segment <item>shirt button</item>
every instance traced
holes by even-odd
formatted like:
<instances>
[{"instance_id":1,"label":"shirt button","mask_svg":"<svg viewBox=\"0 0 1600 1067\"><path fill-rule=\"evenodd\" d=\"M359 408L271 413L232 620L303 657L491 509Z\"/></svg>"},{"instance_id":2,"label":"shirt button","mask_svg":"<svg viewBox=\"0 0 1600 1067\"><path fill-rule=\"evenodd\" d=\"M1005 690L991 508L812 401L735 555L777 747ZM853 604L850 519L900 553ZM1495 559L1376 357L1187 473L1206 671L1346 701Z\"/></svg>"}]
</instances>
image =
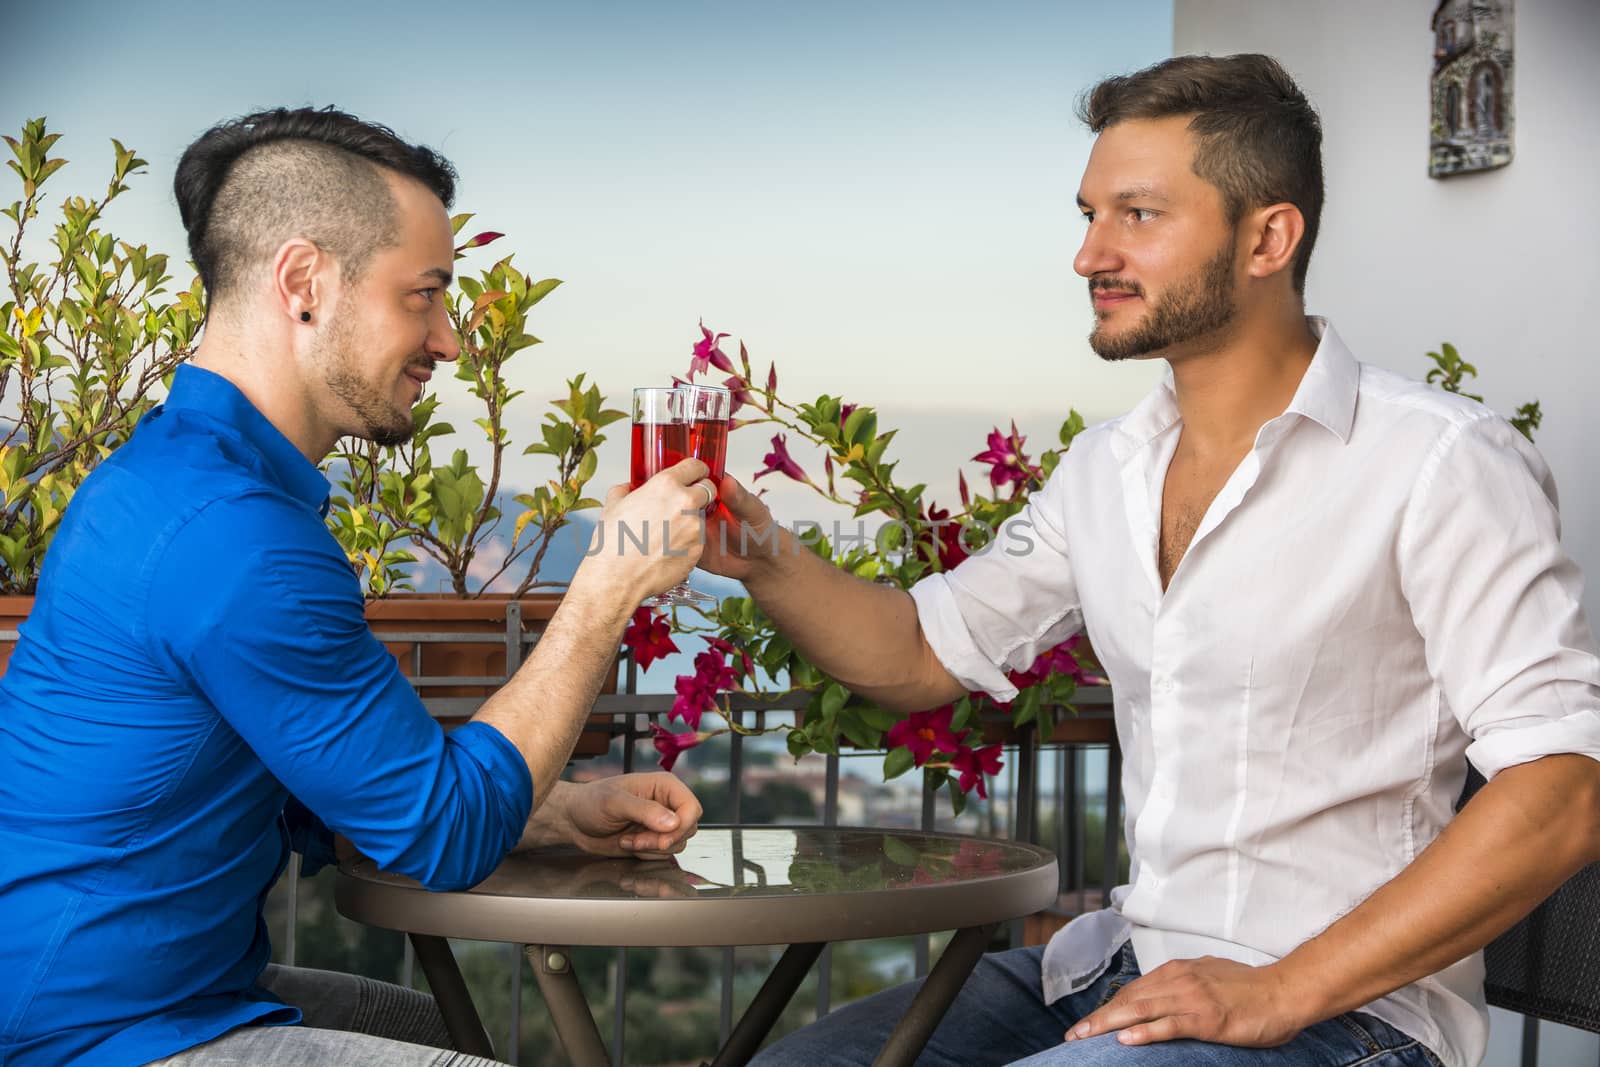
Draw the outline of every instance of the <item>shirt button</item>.
<instances>
[{"instance_id":1,"label":"shirt button","mask_svg":"<svg viewBox=\"0 0 1600 1067\"><path fill-rule=\"evenodd\" d=\"M1175 688L1175 682L1169 677L1163 676L1155 680L1155 687L1156 691L1164 694L1171 693Z\"/></svg>"}]
</instances>

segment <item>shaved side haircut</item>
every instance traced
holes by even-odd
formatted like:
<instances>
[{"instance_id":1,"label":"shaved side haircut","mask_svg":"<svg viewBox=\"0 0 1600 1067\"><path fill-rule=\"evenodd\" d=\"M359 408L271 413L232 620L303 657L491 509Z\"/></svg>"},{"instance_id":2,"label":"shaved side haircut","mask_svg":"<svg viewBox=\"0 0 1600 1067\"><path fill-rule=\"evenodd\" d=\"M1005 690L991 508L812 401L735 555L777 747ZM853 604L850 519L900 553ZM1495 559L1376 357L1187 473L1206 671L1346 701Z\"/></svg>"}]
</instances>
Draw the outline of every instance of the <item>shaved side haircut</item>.
<instances>
[{"instance_id":1,"label":"shaved side haircut","mask_svg":"<svg viewBox=\"0 0 1600 1067\"><path fill-rule=\"evenodd\" d=\"M251 114L214 126L187 148L179 164L173 187L194 263L213 307L228 302L256 272L266 269L274 252L287 240L303 237L337 259L345 281L357 280L374 253L398 243L397 203L389 187L386 172L420 181L449 209L454 200L456 173L449 162L431 149L407 143L388 128L333 109L276 109Z\"/></svg>"}]
</instances>

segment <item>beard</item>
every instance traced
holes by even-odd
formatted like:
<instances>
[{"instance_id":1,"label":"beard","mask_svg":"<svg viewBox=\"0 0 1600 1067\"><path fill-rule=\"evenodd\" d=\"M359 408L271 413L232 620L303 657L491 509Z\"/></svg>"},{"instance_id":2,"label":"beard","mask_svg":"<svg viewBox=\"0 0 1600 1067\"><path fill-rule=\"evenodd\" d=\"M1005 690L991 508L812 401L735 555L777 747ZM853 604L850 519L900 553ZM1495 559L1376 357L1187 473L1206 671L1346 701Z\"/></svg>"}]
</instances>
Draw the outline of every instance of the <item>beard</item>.
<instances>
[{"instance_id":1,"label":"beard","mask_svg":"<svg viewBox=\"0 0 1600 1067\"><path fill-rule=\"evenodd\" d=\"M1089 338L1090 347L1105 361L1117 361L1159 353L1173 347L1220 333L1233 321L1237 311L1232 294L1234 249L1226 243L1214 257L1191 275L1171 285L1150 308L1144 318L1120 335L1107 336L1103 330L1103 320L1098 321ZM1143 296L1143 287L1114 278L1095 278L1089 284L1091 294L1098 289L1126 290Z\"/></svg>"},{"instance_id":2,"label":"beard","mask_svg":"<svg viewBox=\"0 0 1600 1067\"><path fill-rule=\"evenodd\" d=\"M357 423L350 433L383 447L391 447L408 441L414 433L414 419L409 407L396 404L392 399L393 389L376 384L362 377L356 357L357 341L351 317L342 307L335 315L318 347L318 361L326 368L325 382L329 390L353 415ZM433 360L422 357L406 361L408 366L415 364L432 368Z\"/></svg>"}]
</instances>

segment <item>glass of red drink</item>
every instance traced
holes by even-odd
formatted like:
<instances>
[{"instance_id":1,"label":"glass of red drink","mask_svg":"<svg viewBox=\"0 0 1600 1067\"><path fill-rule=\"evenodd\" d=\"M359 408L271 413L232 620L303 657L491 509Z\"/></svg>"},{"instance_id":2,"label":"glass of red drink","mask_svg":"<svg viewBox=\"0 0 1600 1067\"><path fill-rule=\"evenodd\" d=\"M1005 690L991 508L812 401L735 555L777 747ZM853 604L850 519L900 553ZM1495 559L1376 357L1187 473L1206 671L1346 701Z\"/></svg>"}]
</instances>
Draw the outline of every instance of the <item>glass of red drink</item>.
<instances>
[{"instance_id":1,"label":"glass of red drink","mask_svg":"<svg viewBox=\"0 0 1600 1067\"><path fill-rule=\"evenodd\" d=\"M682 408L684 398L672 387L646 387L634 389L631 435L630 488L637 489L654 475L679 463L689 455L689 427ZM685 582L647 600L647 604L660 607L688 604L716 599L690 588Z\"/></svg>"},{"instance_id":2,"label":"glass of red drink","mask_svg":"<svg viewBox=\"0 0 1600 1067\"><path fill-rule=\"evenodd\" d=\"M688 428L688 455L705 463L710 470L709 478L719 486L725 472L727 452L727 439L730 426L731 394L726 388L690 384L678 387L684 420ZM708 516L715 511L718 502L714 501L705 509Z\"/></svg>"}]
</instances>

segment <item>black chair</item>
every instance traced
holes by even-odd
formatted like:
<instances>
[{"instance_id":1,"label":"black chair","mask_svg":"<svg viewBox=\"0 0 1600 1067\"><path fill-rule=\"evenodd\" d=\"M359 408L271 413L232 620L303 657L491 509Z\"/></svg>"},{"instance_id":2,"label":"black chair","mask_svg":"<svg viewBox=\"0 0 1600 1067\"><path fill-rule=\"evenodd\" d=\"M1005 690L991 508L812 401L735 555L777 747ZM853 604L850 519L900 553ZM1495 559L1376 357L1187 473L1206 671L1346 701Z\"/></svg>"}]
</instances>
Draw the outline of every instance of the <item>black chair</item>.
<instances>
[{"instance_id":1,"label":"black chair","mask_svg":"<svg viewBox=\"0 0 1600 1067\"><path fill-rule=\"evenodd\" d=\"M1523 1067L1531 1067L1537 1060L1537 1024L1533 1020L1546 1020L1600 1034L1600 864L1594 864L1572 877L1541 905L1485 948L1487 1001L1492 1005L1522 1014L1530 1019L1523 1032ZM1470 769L1461 804L1465 803L1485 782L1475 770Z\"/></svg>"}]
</instances>

